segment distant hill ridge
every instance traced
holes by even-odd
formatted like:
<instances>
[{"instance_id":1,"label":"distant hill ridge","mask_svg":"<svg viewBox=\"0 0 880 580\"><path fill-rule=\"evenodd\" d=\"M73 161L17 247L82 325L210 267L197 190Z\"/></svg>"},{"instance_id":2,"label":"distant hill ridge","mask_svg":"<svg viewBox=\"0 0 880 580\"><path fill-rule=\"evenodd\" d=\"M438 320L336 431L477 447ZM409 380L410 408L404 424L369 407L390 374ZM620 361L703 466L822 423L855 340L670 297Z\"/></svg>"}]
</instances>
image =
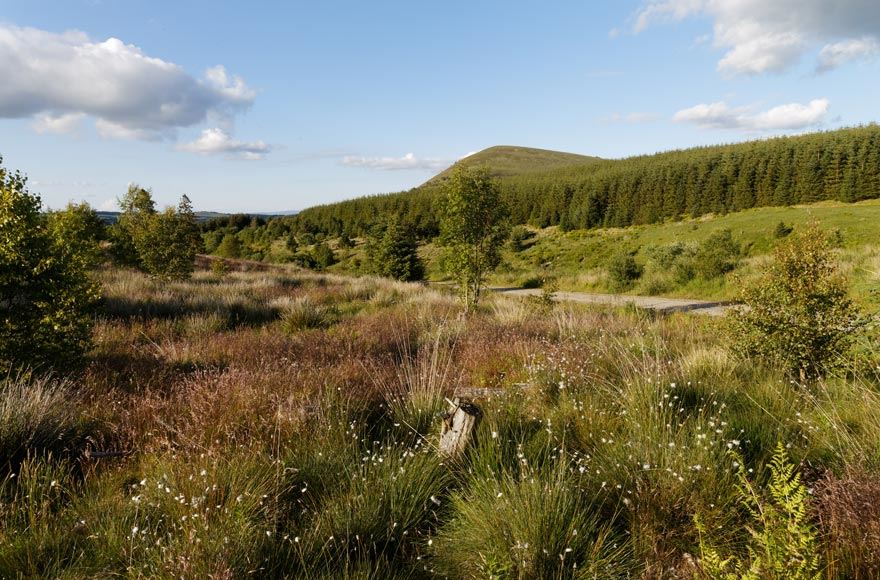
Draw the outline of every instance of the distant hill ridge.
<instances>
[{"instance_id":1,"label":"distant hill ridge","mask_svg":"<svg viewBox=\"0 0 880 580\"><path fill-rule=\"evenodd\" d=\"M489 148L458 161L456 165L485 165L491 173L499 177L504 198L510 208L513 222L543 227L557 225L565 229L615 227L662 222L712 213L719 214L757 207L782 206L826 200L855 201L880 198L880 127L873 125L724 145L692 148L615 160L524 147L502 146ZM310 208L284 220L285 229L315 233L361 235L393 213L413 225L424 238L436 235L438 228L436 201L451 167L419 187L403 192L371 196Z\"/></svg>"},{"instance_id":2,"label":"distant hill ridge","mask_svg":"<svg viewBox=\"0 0 880 580\"><path fill-rule=\"evenodd\" d=\"M444 181L451 173L454 166L463 165L468 167L477 166L486 166L494 176L502 178L527 173L594 163L602 160L598 157L534 148L501 145L488 148L461 159L452 167L448 168L431 179L425 185L434 184Z\"/></svg>"}]
</instances>

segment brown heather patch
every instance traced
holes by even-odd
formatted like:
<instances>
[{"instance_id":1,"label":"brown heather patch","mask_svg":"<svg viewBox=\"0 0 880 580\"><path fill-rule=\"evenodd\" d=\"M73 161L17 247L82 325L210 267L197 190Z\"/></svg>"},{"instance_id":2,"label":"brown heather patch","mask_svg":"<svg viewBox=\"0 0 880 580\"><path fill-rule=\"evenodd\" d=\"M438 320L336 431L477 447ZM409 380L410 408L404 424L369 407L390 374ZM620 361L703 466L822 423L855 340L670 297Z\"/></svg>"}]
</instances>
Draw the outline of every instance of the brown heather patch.
<instances>
[{"instance_id":1,"label":"brown heather patch","mask_svg":"<svg viewBox=\"0 0 880 580\"><path fill-rule=\"evenodd\" d=\"M828 576L867 579L880 577L880 476L856 468L840 477L830 472L816 482L814 489L814 505L821 530L825 537L826 560L829 564Z\"/></svg>"}]
</instances>

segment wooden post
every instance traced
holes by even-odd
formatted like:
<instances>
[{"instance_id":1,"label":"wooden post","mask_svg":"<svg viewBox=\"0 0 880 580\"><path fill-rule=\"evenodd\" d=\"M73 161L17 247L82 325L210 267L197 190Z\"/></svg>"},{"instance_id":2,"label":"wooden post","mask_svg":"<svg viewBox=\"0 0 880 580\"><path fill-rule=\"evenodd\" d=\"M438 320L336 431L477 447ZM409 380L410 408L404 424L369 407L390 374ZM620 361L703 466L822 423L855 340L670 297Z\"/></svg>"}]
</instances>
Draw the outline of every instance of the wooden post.
<instances>
[{"instance_id":1,"label":"wooden post","mask_svg":"<svg viewBox=\"0 0 880 580\"><path fill-rule=\"evenodd\" d=\"M451 458L459 456L474 439L476 429L482 416L482 410L471 401L457 397L452 401L447 400L451 406L450 411L443 415L443 422L441 429L439 451L441 455Z\"/></svg>"}]
</instances>

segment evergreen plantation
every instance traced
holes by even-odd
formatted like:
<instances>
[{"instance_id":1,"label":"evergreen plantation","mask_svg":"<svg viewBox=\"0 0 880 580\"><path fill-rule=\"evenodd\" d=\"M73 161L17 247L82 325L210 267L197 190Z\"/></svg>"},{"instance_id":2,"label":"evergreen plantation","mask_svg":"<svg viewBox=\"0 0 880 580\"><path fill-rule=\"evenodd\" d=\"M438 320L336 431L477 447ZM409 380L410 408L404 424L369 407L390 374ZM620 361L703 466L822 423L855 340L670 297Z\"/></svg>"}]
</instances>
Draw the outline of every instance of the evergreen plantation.
<instances>
[{"instance_id":1,"label":"evergreen plantation","mask_svg":"<svg viewBox=\"0 0 880 580\"><path fill-rule=\"evenodd\" d=\"M631 226L767 206L782 206L828 200L849 202L880 197L880 126L870 125L827 132L665 152L617 160L565 155L565 162L550 162L552 152L542 151L542 163L528 163L521 156L519 173L507 153L513 148L497 147L461 160L462 165L486 165L501 180L502 196L510 209L513 223L543 227L558 225L565 229ZM394 214L416 230L421 238L432 238L439 232L436 204L444 174L422 186L403 192L365 197L311 208L296 215L269 221L272 232L253 232L257 237L280 236L289 232L332 235L366 235L373 225ZM504 157L503 171L492 162Z\"/></svg>"}]
</instances>

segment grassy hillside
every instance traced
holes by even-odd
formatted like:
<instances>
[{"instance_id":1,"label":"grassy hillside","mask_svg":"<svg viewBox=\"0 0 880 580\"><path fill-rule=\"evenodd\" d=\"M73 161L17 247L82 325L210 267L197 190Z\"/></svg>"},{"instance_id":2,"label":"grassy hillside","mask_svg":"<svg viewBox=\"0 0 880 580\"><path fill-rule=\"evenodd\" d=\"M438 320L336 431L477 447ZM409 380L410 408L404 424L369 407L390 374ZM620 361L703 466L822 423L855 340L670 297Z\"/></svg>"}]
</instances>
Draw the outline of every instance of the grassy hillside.
<instances>
[{"instance_id":1,"label":"grassy hillside","mask_svg":"<svg viewBox=\"0 0 880 580\"><path fill-rule=\"evenodd\" d=\"M583 165L602 161L601 158L534 148L510 146L495 146L475 153L459 161L456 165L462 165L467 167L482 166L489 168L491 174L501 178L533 172L550 170L559 168ZM431 185L439 183L445 180L453 169L449 168L428 181L425 185Z\"/></svg>"},{"instance_id":2,"label":"grassy hillside","mask_svg":"<svg viewBox=\"0 0 880 580\"><path fill-rule=\"evenodd\" d=\"M839 246L836 251L843 270L851 279L853 296L862 304L871 308L880 306L880 199L855 203L825 202L787 207L758 208L720 216L710 215L682 221L623 228L602 228L565 232L557 227L530 230L534 233L521 251L505 250L503 263L490 280L491 284L504 287L534 284L542 277L556 279L561 290L623 293L711 299L726 299L734 297L742 281L761 275L762 265L779 240L774 232L780 222L796 230L816 219L822 228L834 234ZM733 238L742 248L741 260L732 272L711 280L694 279L681 283L651 258L652 252L676 243L697 247L713 234L729 229ZM622 250L634 251L636 260L645 269L642 277L631 287L623 289L614 286L607 273L609 262L614 254ZM364 260L363 247L339 250L340 263L333 267L336 271L357 273ZM428 278L438 281L444 280L439 251L433 244L426 244L421 251L428 266Z\"/></svg>"}]
</instances>

